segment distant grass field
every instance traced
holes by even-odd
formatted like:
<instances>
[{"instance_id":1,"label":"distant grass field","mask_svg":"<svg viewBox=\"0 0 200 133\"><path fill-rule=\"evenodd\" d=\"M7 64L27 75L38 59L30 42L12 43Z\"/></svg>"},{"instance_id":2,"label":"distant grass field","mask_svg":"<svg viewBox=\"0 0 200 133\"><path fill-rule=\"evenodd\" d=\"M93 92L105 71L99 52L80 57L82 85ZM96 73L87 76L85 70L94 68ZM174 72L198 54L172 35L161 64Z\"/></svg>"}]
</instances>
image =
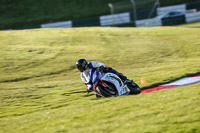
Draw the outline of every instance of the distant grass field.
<instances>
[{"instance_id":1,"label":"distant grass field","mask_svg":"<svg viewBox=\"0 0 200 133\"><path fill-rule=\"evenodd\" d=\"M5 0L1 0L0 3L0 13L1 11L0 20L0 29L27 28L25 27L36 26L45 23L53 22L58 21L62 21L78 19L85 18L94 17L107 14L110 14L110 10L107 3L127 2L127 0L83 0L41 0ZM156 0L135 0L137 7L138 11L140 9L152 8L155 1ZM176 1L168 0L160 0L160 4L161 6L165 6L184 3L197 1L199 0L174 0Z\"/></svg>"},{"instance_id":2,"label":"distant grass field","mask_svg":"<svg viewBox=\"0 0 200 133\"><path fill-rule=\"evenodd\" d=\"M86 95L85 87L80 78L80 74L75 67L75 63L78 58L85 58L91 61L103 62L107 65L112 67L125 74L128 78L132 79L143 88L157 84L171 81L180 77L200 72L200 29L176 27L158 27L156 28L82 28L60 29L43 29L8 31L0 31L0 128L0 132L4 133L41 132L53 133L70 132L97 132L101 133L116 132L133 132L144 133L149 132L153 133L157 132L178 133L200 133L200 108L199 104L200 100L200 95L199 84L146 94L142 94L134 96L126 96L114 98L106 98L96 99L93 93ZM145 78L147 83L142 85L140 83L140 78Z\"/></svg>"}]
</instances>

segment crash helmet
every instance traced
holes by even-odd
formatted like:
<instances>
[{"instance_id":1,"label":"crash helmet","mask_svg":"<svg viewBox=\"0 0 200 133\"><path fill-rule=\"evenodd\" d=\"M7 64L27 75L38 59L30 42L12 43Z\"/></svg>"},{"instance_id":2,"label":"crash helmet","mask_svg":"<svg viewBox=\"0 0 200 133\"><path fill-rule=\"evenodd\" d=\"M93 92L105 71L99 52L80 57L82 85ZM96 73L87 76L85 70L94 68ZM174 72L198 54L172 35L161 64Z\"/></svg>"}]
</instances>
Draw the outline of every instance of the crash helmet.
<instances>
[{"instance_id":1,"label":"crash helmet","mask_svg":"<svg viewBox=\"0 0 200 133\"><path fill-rule=\"evenodd\" d=\"M76 62L76 65L80 72L82 72L86 70L88 66L88 64L86 60L87 59L82 58L80 60L79 58Z\"/></svg>"}]
</instances>

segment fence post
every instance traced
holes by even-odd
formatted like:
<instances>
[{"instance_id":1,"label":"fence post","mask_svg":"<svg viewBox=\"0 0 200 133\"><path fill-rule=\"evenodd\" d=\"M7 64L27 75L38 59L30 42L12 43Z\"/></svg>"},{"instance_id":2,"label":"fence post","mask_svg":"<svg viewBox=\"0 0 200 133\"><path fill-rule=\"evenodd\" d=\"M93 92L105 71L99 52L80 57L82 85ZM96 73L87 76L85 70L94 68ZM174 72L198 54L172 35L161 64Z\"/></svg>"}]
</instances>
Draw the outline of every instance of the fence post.
<instances>
[{"instance_id":1,"label":"fence post","mask_svg":"<svg viewBox=\"0 0 200 133\"><path fill-rule=\"evenodd\" d=\"M134 19L136 22L137 18L136 9L136 5L134 0L130 0L131 4L132 2L133 10Z\"/></svg>"},{"instance_id":2,"label":"fence post","mask_svg":"<svg viewBox=\"0 0 200 133\"><path fill-rule=\"evenodd\" d=\"M108 5L110 8L112 16L112 24L113 26L115 22L114 17L114 9L112 4L110 2Z\"/></svg>"},{"instance_id":3,"label":"fence post","mask_svg":"<svg viewBox=\"0 0 200 133\"><path fill-rule=\"evenodd\" d=\"M159 7L160 7L160 0L156 0L156 1L150 13L148 18L150 18L152 16L154 9L155 11L156 6Z\"/></svg>"}]
</instances>

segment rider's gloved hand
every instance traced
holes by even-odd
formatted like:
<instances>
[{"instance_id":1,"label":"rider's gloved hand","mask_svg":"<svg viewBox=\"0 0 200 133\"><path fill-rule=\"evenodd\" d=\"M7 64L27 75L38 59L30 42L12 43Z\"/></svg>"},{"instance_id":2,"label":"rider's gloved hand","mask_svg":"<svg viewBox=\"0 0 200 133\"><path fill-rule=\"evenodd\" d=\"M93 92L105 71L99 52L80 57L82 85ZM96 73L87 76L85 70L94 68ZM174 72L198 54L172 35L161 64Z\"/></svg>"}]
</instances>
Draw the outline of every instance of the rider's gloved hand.
<instances>
[{"instance_id":1,"label":"rider's gloved hand","mask_svg":"<svg viewBox=\"0 0 200 133\"><path fill-rule=\"evenodd\" d=\"M93 91L93 89L92 85L88 84L87 87L87 92L89 92Z\"/></svg>"},{"instance_id":2,"label":"rider's gloved hand","mask_svg":"<svg viewBox=\"0 0 200 133\"><path fill-rule=\"evenodd\" d=\"M103 71L104 67L105 66L101 66L96 69L99 71Z\"/></svg>"}]
</instances>

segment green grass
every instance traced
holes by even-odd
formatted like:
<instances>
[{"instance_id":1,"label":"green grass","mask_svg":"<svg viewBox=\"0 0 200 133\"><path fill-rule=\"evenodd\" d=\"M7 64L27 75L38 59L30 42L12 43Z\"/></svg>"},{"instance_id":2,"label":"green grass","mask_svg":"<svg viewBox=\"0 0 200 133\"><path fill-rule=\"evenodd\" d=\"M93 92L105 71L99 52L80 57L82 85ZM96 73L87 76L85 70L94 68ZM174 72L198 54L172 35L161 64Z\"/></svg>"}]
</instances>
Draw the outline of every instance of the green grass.
<instances>
[{"instance_id":1,"label":"green grass","mask_svg":"<svg viewBox=\"0 0 200 133\"><path fill-rule=\"evenodd\" d=\"M0 3L0 10L1 14L0 19L0 29L27 28L25 27L35 26L46 23L58 21L62 21L78 19L85 18L94 17L107 14L110 14L110 10L108 6L108 3L112 3L128 1L126 0L83 0L48 0L20 0L16 1L10 0L1 0ZM156 0L135 0L137 5L137 9L141 9L152 8L153 6L153 2ZM160 2L161 6L165 6L183 3L198 1L196 0L178 0L174 1L168 0L161 0ZM132 11L132 8L131 10L128 11Z\"/></svg>"},{"instance_id":2,"label":"green grass","mask_svg":"<svg viewBox=\"0 0 200 133\"><path fill-rule=\"evenodd\" d=\"M200 132L199 123L200 125L200 110L199 106L200 96L199 84L146 94L142 94L135 96L126 96L114 98L96 99L93 93L87 95L83 84L80 78L80 75L75 66L76 59L84 57L90 61L96 61L103 62L107 65L112 67L125 74L128 78L132 79L143 88L154 85L159 83L168 82L183 76L200 72L200 46L199 29L176 27L158 27L156 28L82 28L60 29L44 29L9 31L0 31L0 105L0 132L5 133L20 132L18 133L27 132L83 132L139 132L143 133L148 132L167 132L169 133L174 132L179 133L188 132L192 132L196 133ZM147 83L143 85L139 84L142 77L146 79Z\"/></svg>"}]
</instances>

